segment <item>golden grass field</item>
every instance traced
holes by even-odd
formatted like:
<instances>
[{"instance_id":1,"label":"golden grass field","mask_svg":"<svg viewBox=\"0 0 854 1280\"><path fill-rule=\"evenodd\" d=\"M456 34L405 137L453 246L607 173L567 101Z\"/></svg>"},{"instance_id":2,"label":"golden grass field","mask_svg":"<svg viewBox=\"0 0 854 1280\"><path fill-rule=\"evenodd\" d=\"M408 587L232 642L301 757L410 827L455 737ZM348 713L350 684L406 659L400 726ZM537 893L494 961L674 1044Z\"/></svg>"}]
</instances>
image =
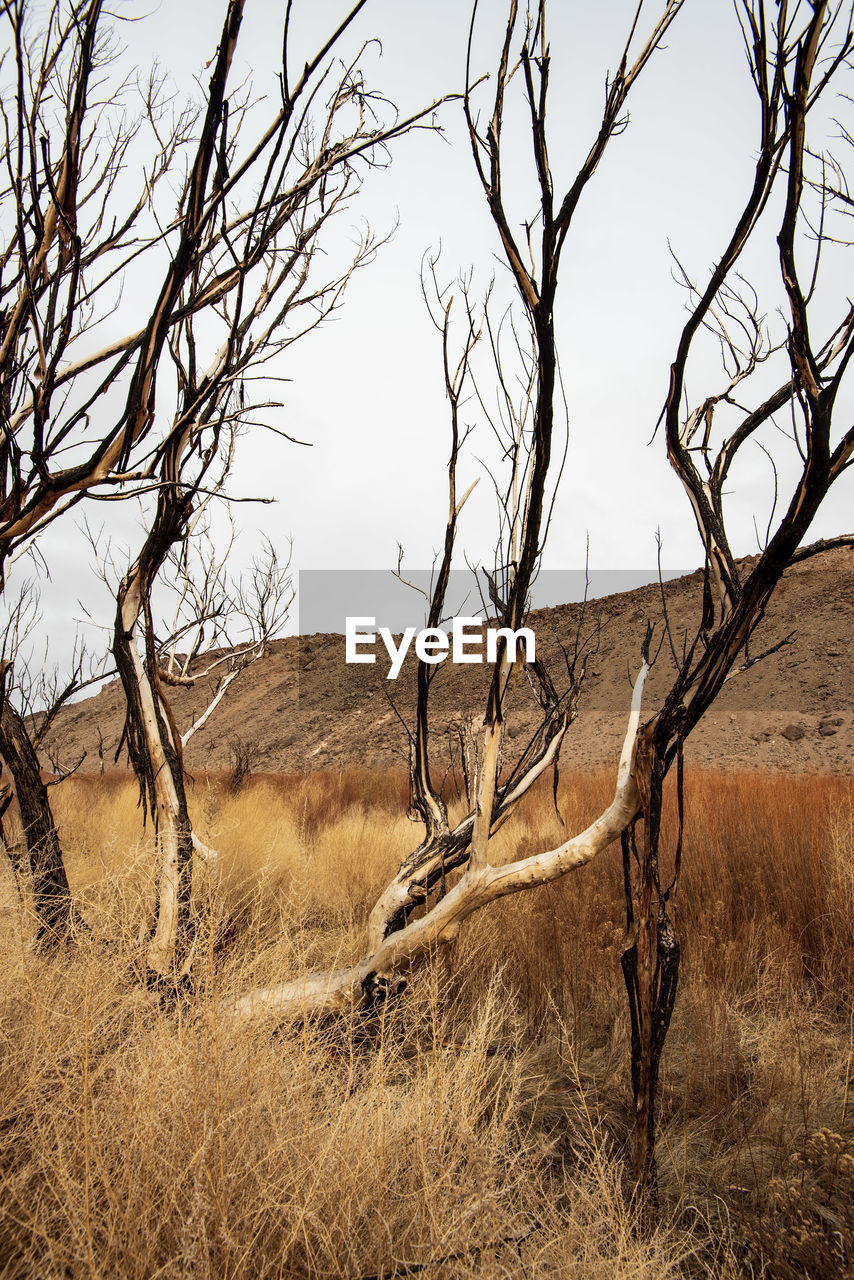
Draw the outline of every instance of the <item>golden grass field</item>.
<instances>
[{"instance_id":1,"label":"golden grass field","mask_svg":"<svg viewBox=\"0 0 854 1280\"><path fill-rule=\"evenodd\" d=\"M225 777L196 776L190 797L199 835L220 854L216 871L200 870L194 892L204 924L195 959L197 994L175 1010L163 1011L143 984L141 929L151 906L153 855L127 775L71 778L52 792L75 897L90 929L58 956L34 953L27 911L5 871L0 1030L0 1277L89 1278L388 1277L565 1277L580 1280L664 1280L667 1276L850 1278L854 1267L854 784L842 778L698 773L686 777L686 841L677 922L683 941L682 980L663 1065L659 1154L662 1224L652 1237L640 1233L622 1184L621 1149L629 1129L628 1024L619 961L624 939L619 848L556 884L509 899L468 922L457 941L412 975L409 990L376 1021L283 1027L233 1025L216 1011L227 993L356 958L372 899L420 834L407 818L403 775L349 771L300 777L257 776L233 794ZM548 787L530 798L490 846L497 861L564 839ZM561 779L561 808L567 827L577 829L607 801L614 777L605 771Z\"/></svg>"}]
</instances>

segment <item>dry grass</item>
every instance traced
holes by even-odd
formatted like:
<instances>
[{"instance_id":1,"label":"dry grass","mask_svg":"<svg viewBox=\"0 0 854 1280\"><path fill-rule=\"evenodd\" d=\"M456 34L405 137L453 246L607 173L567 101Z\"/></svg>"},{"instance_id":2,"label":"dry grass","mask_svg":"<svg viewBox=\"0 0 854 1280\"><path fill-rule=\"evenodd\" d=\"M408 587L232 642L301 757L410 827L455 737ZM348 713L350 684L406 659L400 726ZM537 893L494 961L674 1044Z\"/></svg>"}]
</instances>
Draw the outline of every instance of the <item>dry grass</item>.
<instances>
[{"instance_id":1,"label":"dry grass","mask_svg":"<svg viewBox=\"0 0 854 1280\"><path fill-rule=\"evenodd\" d=\"M854 1072L851 993L854 988L854 794L845 780L701 774L688 779L686 844L678 926L685 940L682 982L664 1063L660 1157L664 1223L654 1239L641 1239L622 1195L620 1153L628 1130L627 1029L619 966L623 937L619 850L558 884L516 897L468 923L457 942L414 975L408 995L379 1022L268 1031L217 1024L217 999L224 991L356 957L372 898L418 834L405 817L405 777L355 771L304 778L259 777L232 795L223 779L197 778L191 798L200 835L221 854L216 878L199 875L196 899L213 917L197 954L198 990L192 1003L164 1014L141 985L139 933L151 896L151 851L130 786L120 777L72 779L56 790L56 806L75 894L92 929L89 938L57 959L34 955L26 943L30 930L8 882L0 1024L0 1277L386 1277L527 1276L649 1280L688 1275L840 1278L851 1275L854 1234ZM544 788L496 840L496 855L509 858L565 837ZM613 780L604 772L563 781L560 805L568 827L578 829L606 800Z\"/></svg>"}]
</instances>

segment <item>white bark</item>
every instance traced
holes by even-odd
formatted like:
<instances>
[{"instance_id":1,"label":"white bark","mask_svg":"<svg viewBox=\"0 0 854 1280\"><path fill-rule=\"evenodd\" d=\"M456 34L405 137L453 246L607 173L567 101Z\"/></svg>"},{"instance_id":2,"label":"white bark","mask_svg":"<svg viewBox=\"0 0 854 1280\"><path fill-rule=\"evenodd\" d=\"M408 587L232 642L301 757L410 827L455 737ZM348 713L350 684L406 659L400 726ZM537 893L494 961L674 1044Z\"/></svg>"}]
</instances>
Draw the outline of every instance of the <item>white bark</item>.
<instances>
[{"instance_id":1,"label":"white bark","mask_svg":"<svg viewBox=\"0 0 854 1280\"><path fill-rule=\"evenodd\" d=\"M426 856L414 866L407 860L372 908L368 923L368 948L371 953L376 952L381 946L387 934L390 921L412 900L410 895L411 887L433 871L440 868L446 846L440 843L432 857ZM492 831L505 820L512 808L554 762L566 732L563 727L554 736L543 755L525 771L502 801L492 825ZM472 812L450 833L450 840L465 837L474 824L475 816Z\"/></svg>"},{"instance_id":2,"label":"white bark","mask_svg":"<svg viewBox=\"0 0 854 1280\"><path fill-rule=\"evenodd\" d=\"M219 857L218 853L202 842L194 831L191 836L194 851L206 862L212 864L216 863Z\"/></svg>"},{"instance_id":3,"label":"white bark","mask_svg":"<svg viewBox=\"0 0 854 1280\"><path fill-rule=\"evenodd\" d=\"M476 807L470 852L469 866L476 871L488 865L487 848L493 825L493 816L502 728L501 721L496 721L485 726L484 735L483 759L479 772ZM505 679L506 661L501 666L501 679Z\"/></svg>"},{"instance_id":4,"label":"white bark","mask_svg":"<svg viewBox=\"0 0 854 1280\"><path fill-rule=\"evenodd\" d=\"M180 846L182 835L179 829L180 801L162 743L156 707L156 690L146 671L134 637L135 626L142 608L140 576L136 573L122 601L122 627L127 638L126 651L133 667L154 784L154 817L156 826L159 863L157 924L148 948L147 961L152 970L165 976L173 973L179 924Z\"/></svg>"},{"instance_id":5,"label":"white bark","mask_svg":"<svg viewBox=\"0 0 854 1280\"><path fill-rule=\"evenodd\" d=\"M243 667L230 672L225 676L212 700L201 714L188 728L181 736L181 743L182 747L186 746L191 737L205 725L224 697L229 686L240 673Z\"/></svg>"},{"instance_id":6,"label":"white bark","mask_svg":"<svg viewBox=\"0 0 854 1280\"><path fill-rule=\"evenodd\" d=\"M438 942L453 940L466 917L503 896L549 882L585 864L607 847L640 813L641 799L635 776L635 755L643 688L650 667L644 662L635 682L628 725L618 769L616 790L611 804L590 826L558 847L502 866L469 866L458 883L426 915L386 938L353 967L306 975L279 985L258 989L224 1004L223 1013L242 1019L264 1016L291 1018L357 1007L366 1001L364 985L368 979L385 979L393 983L396 974Z\"/></svg>"},{"instance_id":7,"label":"white bark","mask_svg":"<svg viewBox=\"0 0 854 1280\"><path fill-rule=\"evenodd\" d=\"M267 641L265 636L261 641L248 647L239 654L218 660L203 670L196 672L193 677L194 682L203 679L219 665L227 660L235 664L220 681L210 703L181 736L182 749L197 731L203 728L222 701L231 683L256 661L264 657L267 650Z\"/></svg>"}]
</instances>

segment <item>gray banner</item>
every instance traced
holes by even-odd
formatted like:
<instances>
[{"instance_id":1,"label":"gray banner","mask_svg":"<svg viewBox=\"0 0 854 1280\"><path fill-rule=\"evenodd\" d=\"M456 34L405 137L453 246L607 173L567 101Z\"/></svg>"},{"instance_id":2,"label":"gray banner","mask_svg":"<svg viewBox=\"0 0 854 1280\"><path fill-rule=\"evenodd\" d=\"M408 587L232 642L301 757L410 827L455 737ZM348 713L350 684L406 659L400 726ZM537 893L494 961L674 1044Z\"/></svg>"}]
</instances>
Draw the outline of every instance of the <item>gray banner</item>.
<instances>
[{"instance_id":1,"label":"gray banner","mask_svg":"<svg viewBox=\"0 0 854 1280\"><path fill-rule=\"evenodd\" d=\"M428 600L434 578L431 570L404 570L404 583L389 570L303 570L298 573L298 631L303 636L318 633L345 633L347 617L374 617L376 625L399 633L407 627L424 628L429 607ZM536 609L572 603L587 598L593 600L641 587L658 580L658 569L645 570L553 570L542 570L533 586L531 607ZM442 625L449 630L454 616L494 617L496 610L490 599L490 583L483 571L455 570L451 574L446 599L446 616ZM665 582L691 571L677 569L661 571Z\"/></svg>"}]
</instances>

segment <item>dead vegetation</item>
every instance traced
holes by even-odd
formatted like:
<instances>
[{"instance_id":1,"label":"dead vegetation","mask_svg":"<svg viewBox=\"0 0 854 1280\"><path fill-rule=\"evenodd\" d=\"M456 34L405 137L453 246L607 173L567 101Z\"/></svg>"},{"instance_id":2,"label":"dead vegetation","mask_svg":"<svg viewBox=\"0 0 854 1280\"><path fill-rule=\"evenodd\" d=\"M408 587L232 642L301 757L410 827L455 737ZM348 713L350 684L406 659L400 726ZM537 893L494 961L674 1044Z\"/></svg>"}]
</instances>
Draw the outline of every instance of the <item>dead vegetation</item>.
<instances>
[{"instance_id":1,"label":"dead vegetation","mask_svg":"<svg viewBox=\"0 0 854 1280\"><path fill-rule=\"evenodd\" d=\"M372 899L411 841L404 774L351 771L302 777L252 776L235 795L224 777L197 777L190 794L196 828L220 854L216 871L197 874L195 897L211 907L212 928L200 936L198 992L169 1013L130 975L144 971L143 924L153 901L151 849L126 777L73 778L57 787L57 809L74 895L91 931L61 957L47 960L31 951L32 924L7 874L2 988L0 1275L10 1277L475 1276L665 1277L701 1275L834 1278L850 1275L854 1066L851 997L854 975L854 787L844 779L698 773L686 777L689 823L684 837L685 971L664 1059L658 1162L663 1225L641 1239L621 1181L632 1116L619 956L625 941L619 848L572 877L499 904L497 928L474 916L459 939L409 976L412 999L387 1005L379 1019L292 1026L263 1035L218 1016L224 994L358 956ZM560 826L548 786L526 798L516 821L495 836L496 859L516 859L531 841L551 840ZM563 778L559 800L564 821L575 827L600 808L612 776L606 771Z\"/></svg>"}]
</instances>

